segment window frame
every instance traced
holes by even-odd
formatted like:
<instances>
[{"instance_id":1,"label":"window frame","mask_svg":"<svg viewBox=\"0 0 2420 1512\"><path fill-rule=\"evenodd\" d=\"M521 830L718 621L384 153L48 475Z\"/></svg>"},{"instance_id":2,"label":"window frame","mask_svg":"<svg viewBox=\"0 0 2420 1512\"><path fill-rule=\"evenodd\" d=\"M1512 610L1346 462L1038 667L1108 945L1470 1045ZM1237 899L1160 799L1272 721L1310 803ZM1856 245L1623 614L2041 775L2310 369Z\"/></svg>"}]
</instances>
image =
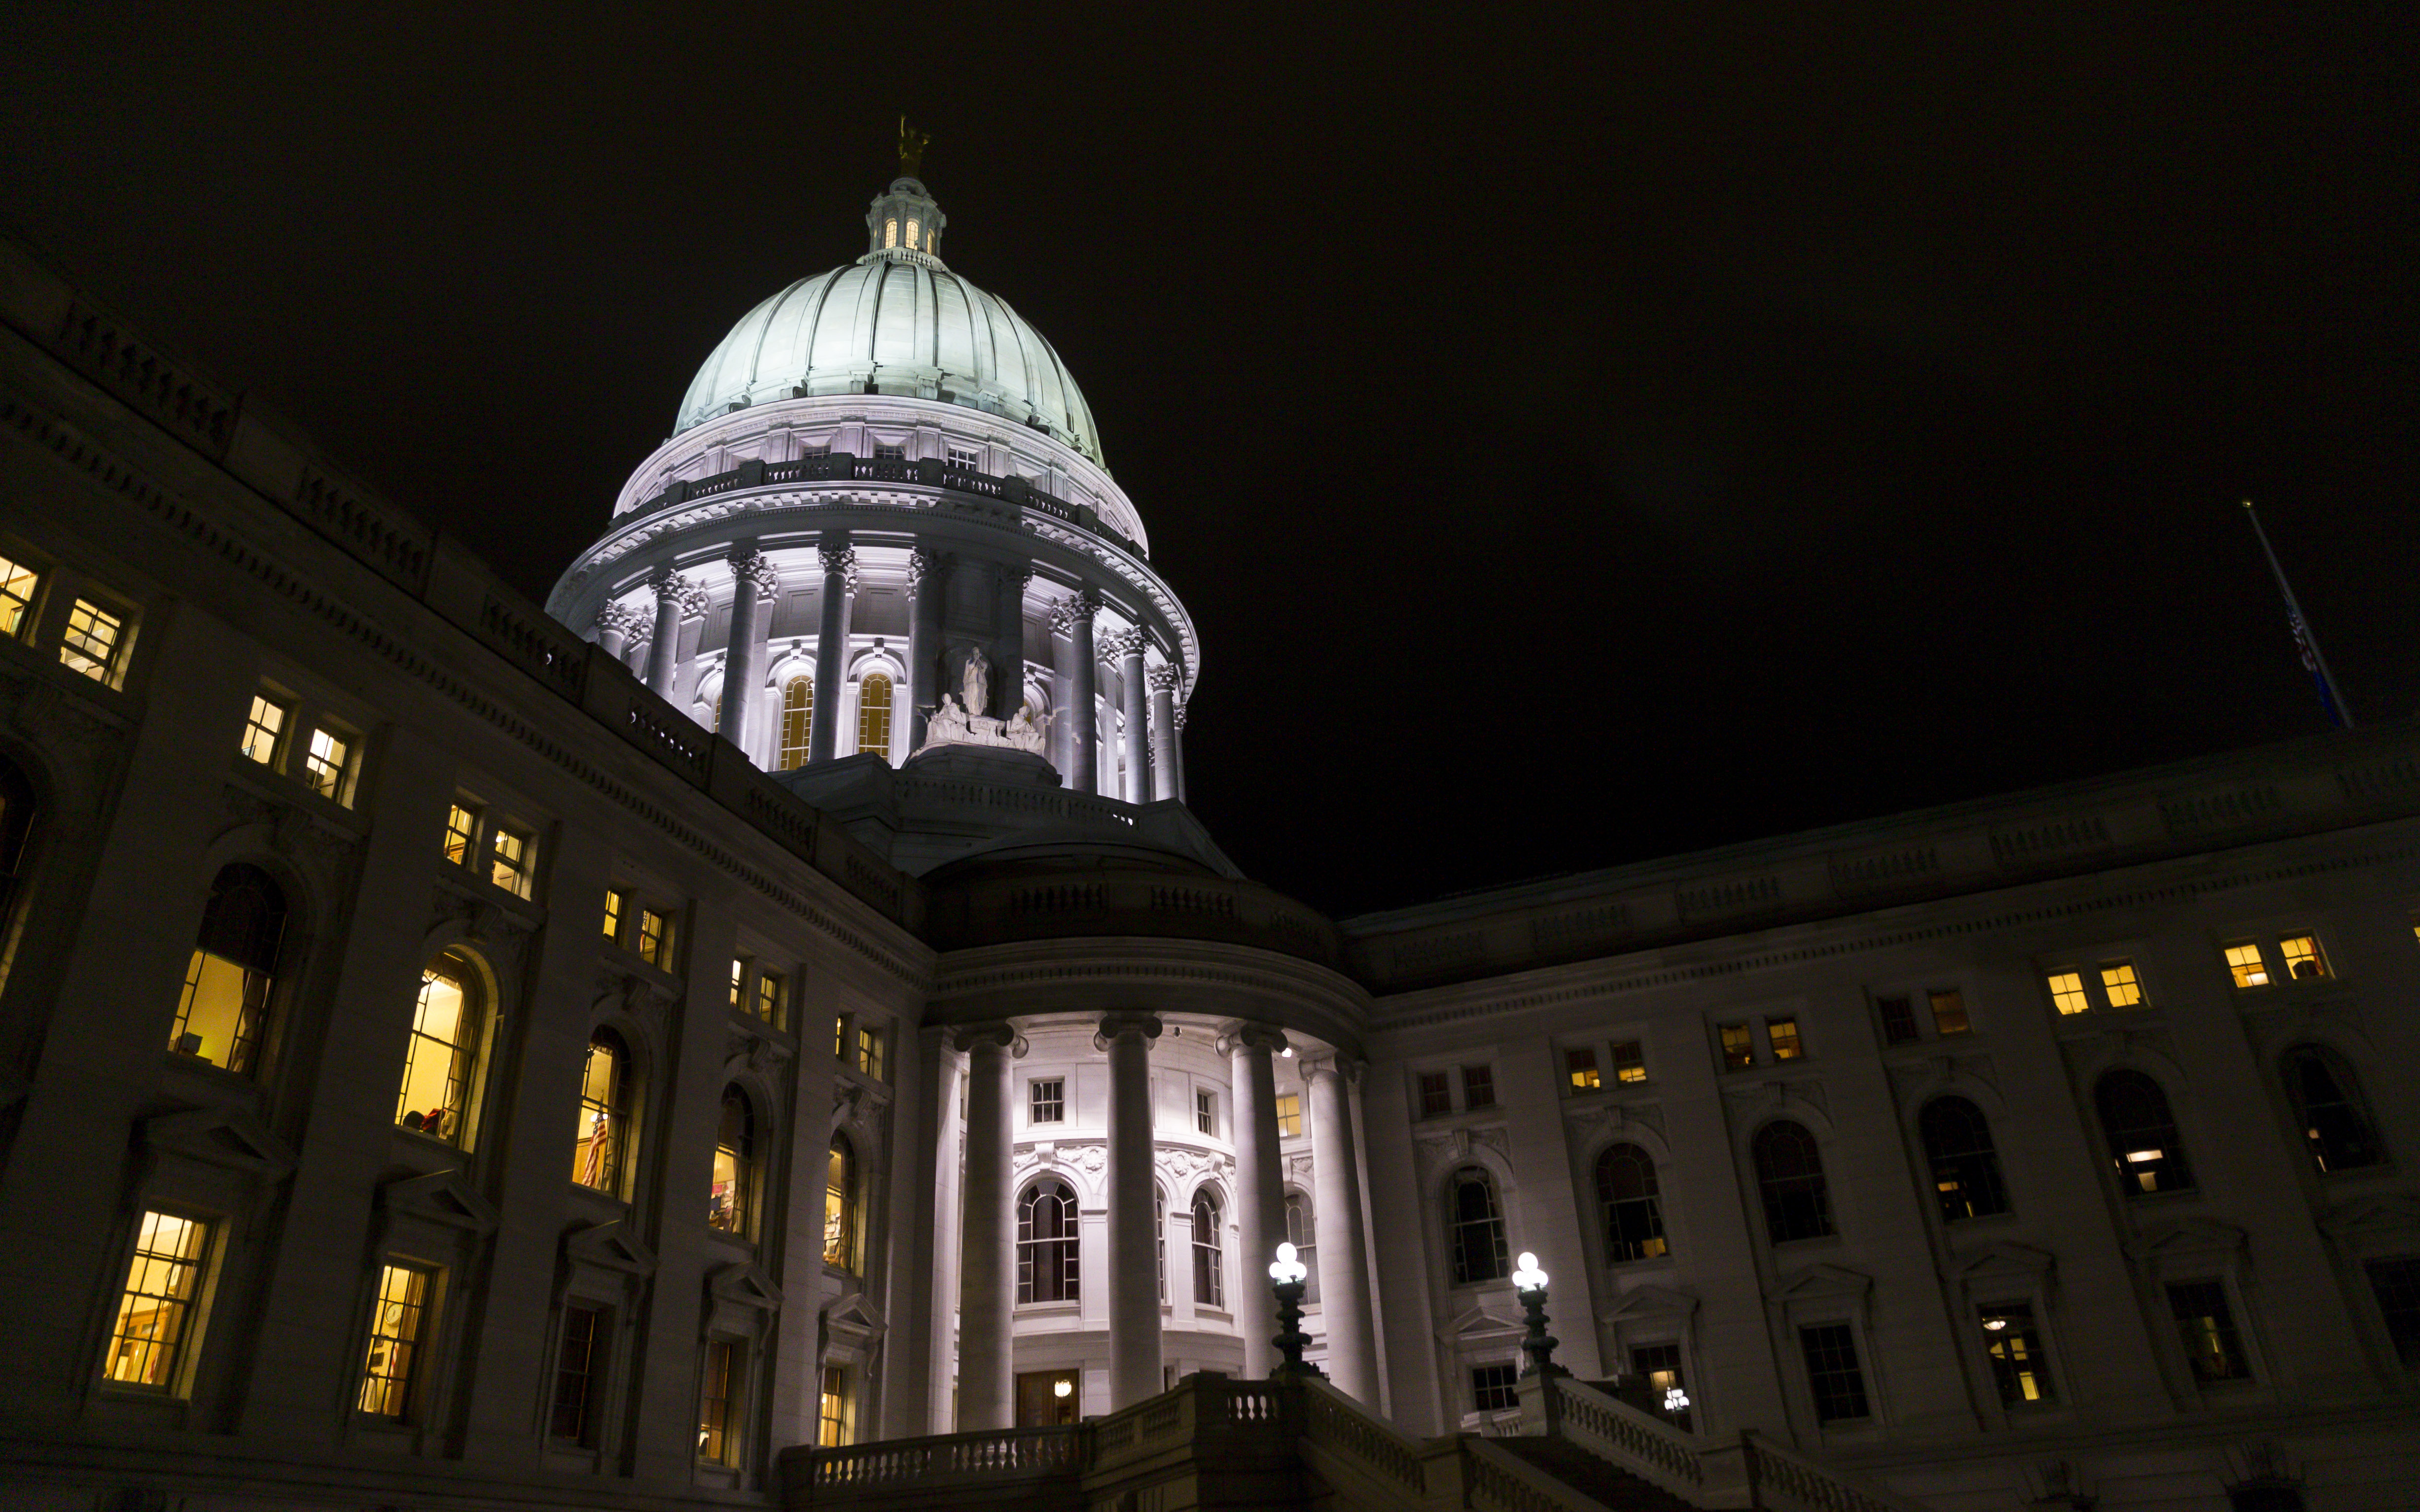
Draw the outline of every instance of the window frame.
<instances>
[{"instance_id":1,"label":"window frame","mask_svg":"<svg viewBox=\"0 0 2420 1512\"><path fill-rule=\"evenodd\" d=\"M1512 1270L1505 1215L1506 1205L1497 1175L1484 1165L1471 1162L1455 1166L1446 1180L1444 1213L1449 1285L1455 1288L1507 1283ZM1475 1185L1485 1193L1487 1211L1475 1216L1465 1213L1462 1194ZM1474 1257L1473 1244L1487 1251Z\"/></svg>"},{"instance_id":2,"label":"window frame","mask_svg":"<svg viewBox=\"0 0 2420 1512\"><path fill-rule=\"evenodd\" d=\"M1772 1247L1839 1237L1838 1212L1829 1198L1828 1166L1823 1159L1823 1141L1797 1117L1782 1117L1770 1119L1757 1128L1748 1138L1749 1172L1755 1180L1767 1244ZM1768 1142L1789 1137L1776 1132L1787 1128L1802 1137L1812 1154L1811 1171L1778 1172L1768 1170ZM1812 1196L1812 1214L1819 1227L1807 1229L1795 1218L1786 1225L1780 1220L1789 1210L1784 1201L1802 1192ZM1787 1183L1796 1184L1776 1196L1776 1189Z\"/></svg>"},{"instance_id":3,"label":"window frame","mask_svg":"<svg viewBox=\"0 0 2420 1512\"><path fill-rule=\"evenodd\" d=\"M718 1104L718 1119L708 1196L707 1227L738 1241L752 1241L756 1236L755 1202L763 1183L763 1162L773 1142L765 1135L756 1099L738 1082L727 1082ZM711 1187L721 1184L725 1158L729 1161L731 1193L719 1202ZM735 1132L731 1115L737 1106L739 1124Z\"/></svg>"},{"instance_id":4,"label":"window frame","mask_svg":"<svg viewBox=\"0 0 2420 1512\"><path fill-rule=\"evenodd\" d=\"M1862 1351L1859 1326L1852 1319L1798 1322L1799 1351L1810 1404L1819 1430L1829 1431L1837 1425L1853 1427L1880 1420ZM1838 1336L1823 1340L1825 1349L1845 1344L1857 1412L1826 1412L1827 1393L1818 1381L1822 1376L1842 1374L1838 1370L1820 1370L1816 1360L1817 1334Z\"/></svg>"},{"instance_id":5,"label":"window frame","mask_svg":"<svg viewBox=\"0 0 2420 1512\"><path fill-rule=\"evenodd\" d=\"M1670 1230L1663 1210L1659 1164L1653 1151L1634 1139L1618 1139L1606 1144L1590 1162L1590 1193L1597 1210L1598 1236L1606 1266L1635 1265L1667 1257L1671 1254ZM1645 1191L1624 1194L1616 1187L1617 1162L1643 1168ZM1637 1227L1625 1220L1643 1214L1645 1225ZM1652 1232L1633 1233L1633 1227L1652 1227ZM1629 1150L1636 1159L1619 1154Z\"/></svg>"},{"instance_id":6,"label":"window frame","mask_svg":"<svg viewBox=\"0 0 2420 1512\"><path fill-rule=\"evenodd\" d=\"M558 1315L548 1396L546 1437L550 1443L591 1448L596 1446L613 1335L614 1310L610 1304L575 1294L566 1298ZM569 1436L558 1431L566 1376L576 1376L581 1384L578 1430ZM575 1314L585 1314L590 1319L582 1367L575 1372L566 1370L565 1363L571 1341L571 1321Z\"/></svg>"},{"instance_id":7,"label":"window frame","mask_svg":"<svg viewBox=\"0 0 2420 1512\"><path fill-rule=\"evenodd\" d=\"M1225 1255L1222 1232L1225 1207L1214 1188L1206 1184L1197 1189L1190 1205L1193 1300L1196 1308L1226 1312Z\"/></svg>"},{"instance_id":8,"label":"window frame","mask_svg":"<svg viewBox=\"0 0 2420 1512\"><path fill-rule=\"evenodd\" d=\"M192 1396L214 1292L225 1225L221 1217L174 1202L152 1203L147 1200L135 1208L128 1234L118 1252L124 1263L116 1269L116 1301L93 1379L99 1390L161 1399L184 1400ZM173 1293L143 1292L138 1295L178 1304L176 1336L168 1346L168 1361L158 1381L126 1380L112 1374L112 1365L120 1356L130 1299L135 1296L139 1269L147 1259L191 1270L190 1294L179 1297ZM144 1250L147 1220L156 1218L179 1223L199 1234L191 1256L179 1257Z\"/></svg>"},{"instance_id":9,"label":"window frame","mask_svg":"<svg viewBox=\"0 0 2420 1512\"><path fill-rule=\"evenodd\" d=\"M355 1373L353 1416L380 1424L405 1425L420 1421L431 1389L428 1355L436 1347L438 1319L443 1298L443 1268L397 1256L382 1254L374 1263L367 1324L364 1332L362 1362ZM404 1360L400 1371L384 1377L376 1374L380 1339L404 1346ZM411 1309L409 1334L383 1335L384 1310L393 1305ZM404 1298L390 1298L387 1280L391 1274L418 1277L418 1287L407 1287ZM379 1395L394 1406L395 1411L380 1411L368 1406L375 1383L382 1379L392 1383Z\"/></svg>"},{"instance_id":10,"label":"window frame","mask_svg":"<svg viewBox=\"0 0 2420 1512\"><path fill-rule=\"evenodd\" d=\"M1066 1179L1047 1170L1032 1177L1021 1187L1016 1199L1016 1269L1015 1306L1079 1306L1082 1299L1081 1216L1078 1194ZM1051 1233L1040 1233L1044 1203L1052 1204ZM1047 1284L1044 1266L1053 1267Z\"/></svg>"},{"instance_id":11,"label":"window frame","mask_svg":"<svg viewBox=\"0 0 2420 1512\"><path fill-rule=\"evenodd\" d=\"M1068 1121L1066 1118L1065 1079L1063 1075L1049 1077L1032 1077L1028 1080L1027 1110L1029 1126L1047 1124L1063 1124Z\"/></svg>"},{"instance_id":12,"label":"window frame","mask_svg":"<svg viewBox=\"0 0 2420 1512\"><path fill-rule=\"evenodd\" d=\"M596 1024L583 1045L570 1184L619 1200L625 1198L628 1174L636 1160L638 1128L633 1084L638 1080L639 1066L628 1036L613 1024ZM590 1072L598 1049L614 1052L601 1097L596 1094ZM593 1165L601 1180L591 1182L586 1176Z\"/></svg>"},{"instance_id":13,"label":"window frame","mask_svg":"<svg viewBox=\"0 0 2420 1512\"><path fill-rule=\"evenodd\" d=\"M484 960L467 945L456 944L440 950L425 964L398 1082L395 1125L400 1131L467 1152L473 1151L488 1064L496 984ZM446 1079L449 1094L439 1105L452 1120L452 1132L428 1133L424 1111L410 1105L414 1069L424 1042L443 1046L451 1060ZM423 1013L430 984L437 980L454 980L462 991L457 1018L460 1039L451 1042L422 1030ZM443 978L438 969L451 961L458 965L459 977ZM423 1116L424 1123L416 1128L404 1120L413 1115Z\"/></svg>"}]
</instances>

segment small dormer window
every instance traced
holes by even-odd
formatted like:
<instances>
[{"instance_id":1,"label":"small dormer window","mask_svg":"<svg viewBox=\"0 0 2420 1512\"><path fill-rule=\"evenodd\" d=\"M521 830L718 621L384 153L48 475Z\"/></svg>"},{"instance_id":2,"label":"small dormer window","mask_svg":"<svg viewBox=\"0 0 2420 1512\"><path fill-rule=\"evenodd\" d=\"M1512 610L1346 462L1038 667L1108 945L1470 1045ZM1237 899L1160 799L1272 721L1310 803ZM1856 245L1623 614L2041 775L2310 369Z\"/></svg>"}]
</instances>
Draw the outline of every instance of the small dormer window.
<instances>
[{"instance_id":1,"label":"small dormer window","mask_svg":"<svg viewBox=\"0 0 2420 1512\"><path fill-rule=\"evenodd\" d=\"M920 222L914 218L909 218L907 223L906 244L909 250L918 250L920 236Z\"/></svg>"},{"instance_id":2,"label":"small dormer window","mask_svg":"<svg viewBox=\"0 0 2420 1512\"><path fill-rule=\"evenodd\" d=\"M883 244L886 250L896 247L898 243L898 222L895 217L886 219L884 225L884 238Z\"/></svg>"}]
</instances>

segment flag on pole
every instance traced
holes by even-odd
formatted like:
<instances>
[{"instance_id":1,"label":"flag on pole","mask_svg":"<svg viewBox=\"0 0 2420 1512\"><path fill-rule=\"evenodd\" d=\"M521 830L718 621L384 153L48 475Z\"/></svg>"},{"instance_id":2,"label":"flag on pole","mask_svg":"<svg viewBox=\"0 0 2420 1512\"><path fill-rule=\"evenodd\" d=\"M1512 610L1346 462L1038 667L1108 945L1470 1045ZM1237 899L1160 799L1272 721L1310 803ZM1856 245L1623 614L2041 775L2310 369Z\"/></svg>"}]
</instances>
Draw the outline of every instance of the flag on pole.
<instances>
[{"instance_id":1,"label":"flag on pole","mask_svg":"<svg viewBox=\"0 0 2420 1512\"><path fill-rule=\"evenodd\" d=\"M2344 729L2352 729L2352 719L2304 617L2286 577L2250 501L2244 501L2245 508L2286 603L2291 632L2303 664L2311 676L2323 707L2335 723Z\"/></svg>"}]
</instances>

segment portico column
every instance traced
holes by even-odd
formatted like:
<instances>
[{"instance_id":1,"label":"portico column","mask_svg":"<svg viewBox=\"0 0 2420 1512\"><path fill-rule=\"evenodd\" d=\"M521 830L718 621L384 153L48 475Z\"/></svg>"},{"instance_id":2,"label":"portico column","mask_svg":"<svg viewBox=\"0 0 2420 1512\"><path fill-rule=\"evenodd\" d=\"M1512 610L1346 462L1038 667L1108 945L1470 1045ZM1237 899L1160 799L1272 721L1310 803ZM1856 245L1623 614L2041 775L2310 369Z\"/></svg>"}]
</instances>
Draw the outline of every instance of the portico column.
<instances>
[{"instance_id":1,"label":"portico column","mask_svg":"<svg viewBox=\"0 0 2420 1512\"><path fill-rule=\"evenodd\" d=\"M1051 635L1052 669L1050 694L1054 713L1048 734L1052 764L1062 775L1063 783L1068 780L1071 717L1073 613L1063 600L1050 609L1048 622Z\"/></svg>"},{"instance_id":2,"label":"portico column","mask_svg":"<svg viewBox=\"0 0 2420 1512\"><path fill-rule=\"evenodd\" d=\"M1101 604L1097 594L1084 588L1066 602L1070 622L1070 687L1067 717L1069 723L1069 764L1064 776L1065 785L1076 792L1092 793L1096 790L1097 729L1094 619Z\"/></svg>"},{"instance_id":3,"label":"portico column","mask_svg":"<svg viewBox=\"0 0 2420 1512\"><path fill-rule=\"evenodd\" d=\"M667 566L658 568L647 582L658 597L645 681L649 688L662 698L672 699L677 662L680 624L684 613L703 607L704 592Z\"/></svg>"},{"instance_id":4,"label":"portico column","mask_svg":"<svg viewBox=\"0 0 2420 1512\"><path fill-rule=\"evenodd\" d=\"M938 554L921 544L910 552L907 568L909 595L908 699L909 703L908 752L911 755L924 744L931 707L938 702L937 684L943 578Z\"/></svg>"},{"instance_id":5,"label":"portico column","mask_svg":"<svg viewBox=\"0 0 2420 1512\"><path fill-rule=\"evenodd\" d=\"M762 599L777 591L778 579L772 567L752 543L735 548L729 558L735 584L721 705L721 733L746 753L755 734L753 717L763 663Z\"/></svg>"},{"instance_id":6,"label":"portico column","mask_svg":"<svg viewBox=\"0 0 2420 1512\"><path fill-rule=\"evenodd\" d=\"M1187 792L1183 746L1183 733L1190 703L1175 706L1170 741L1174 795L1181 801L1187 800Z\"/></svg>"},{"instance_id":7,"label":"portico column","mask_svg":"<svg viewBox=\"0 0 2420 1512\"><path fill-rule=\"evenodd\" d=\"M1012 1053L1024 1048L1012 1026L1001 1022L962 1028L959 1041L969 1053L965 1187L959 1273L958 1432L1013 1427L1015 1415L1012 1332L1016 1267L1010 1095Z\"/></svg>"},{"instance_id":8,"label":"portico column","mask_svg":"<svg viewBox=\"0 0 2420 1512\"><path fill-rule=\"evenodd\" d=\"M1113 638L1113 647L1120 658L1124 771L1121 795L1129 803L1148 802L1151 796L1148 734L1148 691L1145 680L1144 648L1146 640L1142 631L1131 628Z\"/></svg>"},{"instance_id":9,"label":"portico column","mask_svg":"<svg viewBox=\"0 0 2420 1512\"><path fill-rule=\"evenodd\" d=\"M1162 1387L1162 1360L1155 1226L1155 1145L1149 1075L1150 1043L1162 1031L1158 1018L1146 1013L1112 1013L1102 1018L1094 1047L1107 1052L1110 1080L1108 1161L1110 1380L1111 1412L1159 1394Z\"/></svg>"},{"instance_id":10,"label":"portico column","mask_svg":"<svg viewBox=\"0 0 2420 1512\"><path fill-rule=\"evenodd\" d=\"M1327 1341L1327 1375L1336 1387L1373 1410L1378 1405L1374 1346L1356 1151L1343 1071L1333 1055L1306 1060L1301 1069L1309 1090L1318 1230L1318 1259L1324 1328Z\"/></svg>"},{"instance_id":11,"label":"portico column","mask_svg":"<svg viewBox=\"0 0 2420 1512\"><path fill-rule=\"evenodd\" d=\"M1274 1359L1275 1299L1265 1280L1265 1269L1277 1244L1286 1238L1280 1133L1275 1107L1273 1053L1284 1047L1283 1034L1266 1026L1244 1025L1228 1034L1221 1041L1230 1057L1237 1182L1238 1246L1242 1255L1235 1311L1243 1344L1243 1372L1246 1380L1268 1376Z\"/></svg>"},{"instance_id":12,"label":"portico column","mask_svg":"<svg viewBox=\"0 0 2420 1512\"><path fill-rule=\"evenodd\" d=\"M600 608L594 622L597 644L609 657L618 660L624 658L636 620L634 613L616 603L609 602Z\"/></svg>"},{"instance_id":13,"label":"portico column","mask_svg":"<svg viewBox=\"0 0 2420 1512\"><path fill-rule=\"evenodd\" d=\"M1026 587L1033 574L1030 563L1015 563L1001 565L996 579L995 626L991 656L995 671L992 692L994 707L988 711L969 711L972 714L987 712L1004 719L1013 717L1025 702L1026 669L1023 606Z\"/></svg>"},{"instance_id":14,"label":"portico column","mask_svg":"<svg viewBox=\"0 0 2420 1512\"><path fill-rule=\"evenodd\" d=\"M1148 676L1151 696L1150 733L1152 781L1151 795L1155 800L1178 798L1174 756L1173 695L1179 676L1175 667L1164 664L1151 668Z\"/></svg>"},{"instance_id":15,"label":"portico column","mask_svg":"<svg viewBox=\"0 0 2420 1512\"><path fill-rule=\"evenodd\" d=\"M848 597L854 586L856 560L844 536L832 536L819 548L824 572L809 753L809 763L830 762L835 756L842 689L845 679L848 629Z\"/></svg>"}]
</instances>

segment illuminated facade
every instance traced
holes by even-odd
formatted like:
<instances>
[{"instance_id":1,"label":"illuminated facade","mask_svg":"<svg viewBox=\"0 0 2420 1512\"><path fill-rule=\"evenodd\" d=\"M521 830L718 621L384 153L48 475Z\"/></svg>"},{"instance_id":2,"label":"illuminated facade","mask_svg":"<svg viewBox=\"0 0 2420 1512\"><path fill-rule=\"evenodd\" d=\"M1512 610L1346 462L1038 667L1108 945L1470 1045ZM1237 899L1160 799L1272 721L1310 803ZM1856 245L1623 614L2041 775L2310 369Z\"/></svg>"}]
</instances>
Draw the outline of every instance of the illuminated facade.
<instances>
[{"instance_id":1,"label":"illuminated facade","mask_svg":"<svg viewBox=\"0 0 2420 1512\"><path fill-rule=\"evenodd\" d=\"M1185 807L1180 728L1201 652L1063 363L1022 319L939 262L940 207L907 177L873 202L862 258L776 294L734 328L544 610L12 250L0 248L0 854L8 918L0 1008L0 1477L23 1505L693 1507L766 1502L868 1443L1119 1417L1196 1371L1265 1376L1278 1326L1264 1268L1281 1240L1307 1261L1309 1350L1373 1443L1513 1430L1523 1414L1514 1257L1549 1266L1561 1361L1686 1456L1769 1452L1937 1506L2407 1505L2420 1373L2420 1104L2397 1069L2420 1057L2420 731L2370 731L1333 922L1239 874ZM1568 1484L1533 1482L1520 1505L1588 1507Z\"/></svg>"}]
</instances>

